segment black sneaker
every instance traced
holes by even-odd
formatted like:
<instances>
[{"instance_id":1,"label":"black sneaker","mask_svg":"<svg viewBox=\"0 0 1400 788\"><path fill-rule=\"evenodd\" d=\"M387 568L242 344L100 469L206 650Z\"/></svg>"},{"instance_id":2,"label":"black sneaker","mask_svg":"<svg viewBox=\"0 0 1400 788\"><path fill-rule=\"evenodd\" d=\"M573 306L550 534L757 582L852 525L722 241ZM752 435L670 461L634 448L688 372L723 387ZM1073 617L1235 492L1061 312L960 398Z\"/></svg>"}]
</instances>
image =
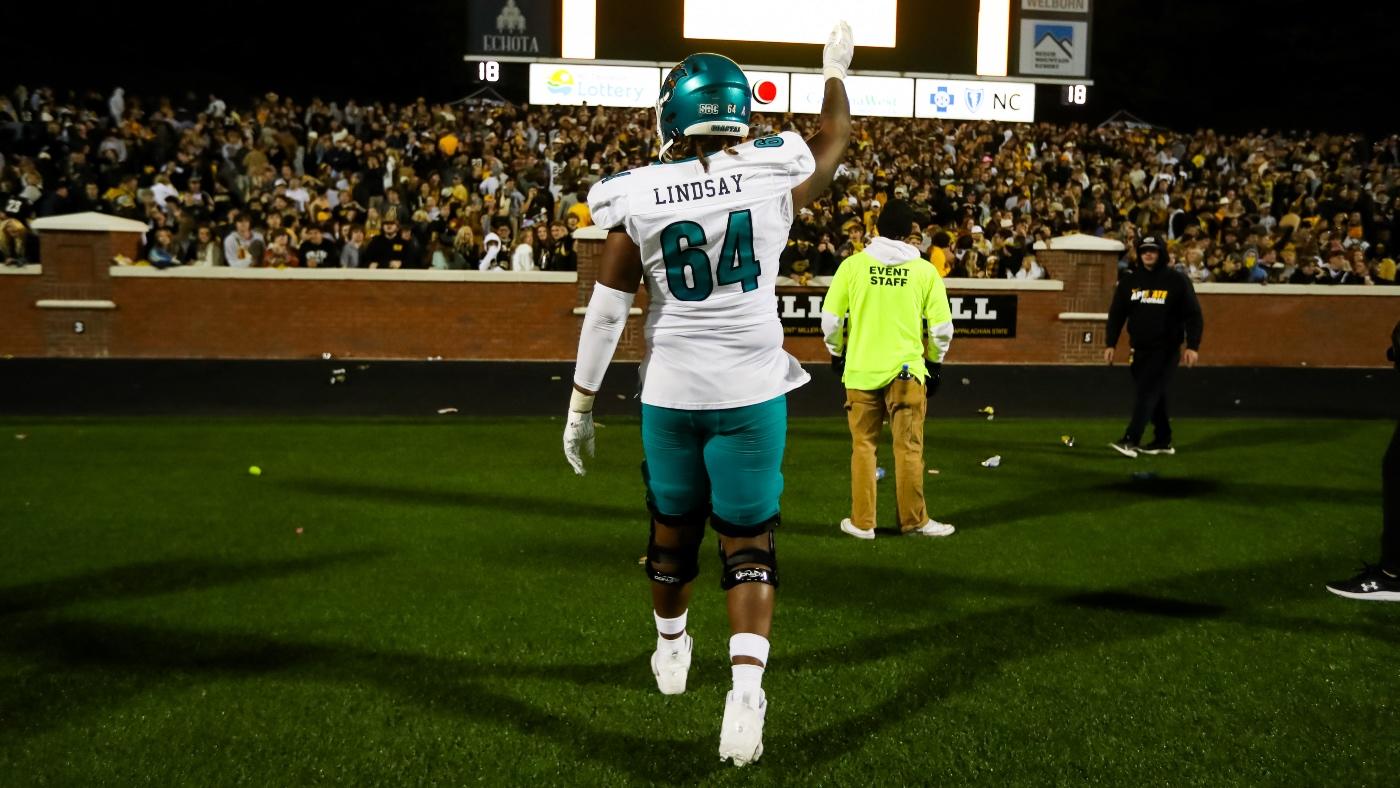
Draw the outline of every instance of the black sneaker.
<instances>
[{"instance_id":1,"label":"black sneaker","mask_svg":"<svg viewBox=\"0 0 1400 788\"><path fill-rule=\"evenodd\" d=\"M1152 443L1139 447L1138 451L1140 454L1155 455L1175 455L1175 450L1170 441L1166 442L1155 440Z\"/></svg>"},{"instance_id":2,"label":"black sneaker","mask_svg":"<svg viewBox=\"0 0 1400 788\"><path fill-rule=\"evenodd\" d=\"M1125 438L1113 443L1108 444L1110 448L1129 458L1136 458L1139 453L1139 446Z\"/></svg>"},{"instance_id":3,"label":"black sneaker","mask_svg":"<svg viewBox=\"0 0 1400 788\"><path fill-rule=\"evenodd\" d=\"M1367 564L1361 573L1348 580L1333 582L1326 585L1327 590L1336 595L1352 599L1379 601L1391 601L1400 602L1400 578L1387 574L1378 566L1374 566Z\"/></svg>"}]
</instances>

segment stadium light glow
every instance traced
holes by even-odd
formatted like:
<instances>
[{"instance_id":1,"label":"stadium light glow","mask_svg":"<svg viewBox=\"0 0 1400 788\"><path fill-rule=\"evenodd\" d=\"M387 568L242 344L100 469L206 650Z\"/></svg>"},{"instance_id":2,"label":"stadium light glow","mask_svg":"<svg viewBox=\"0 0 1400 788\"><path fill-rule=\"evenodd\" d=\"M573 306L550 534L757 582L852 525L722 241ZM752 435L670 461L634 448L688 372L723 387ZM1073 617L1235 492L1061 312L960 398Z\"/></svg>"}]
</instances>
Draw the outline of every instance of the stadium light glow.
<instances>
[{"instance_id":1,"label":"stadium light glow","mask_svg":"<svg viewBox=\"0 0 1400 788\"><path fill-rule=\"evenodd\" d=\"M978 76L1007 76L1008 70L1010 0L980 0L977 36L978 36L976 71Z\"/></svg>"},{"instance_id":2,"label":"stadium light glow","mask_svg":"<svg viewBox=\"0 0 1400 788\"><path fill-rule=\"evenodd\" d=\"M896 42L896 18L897 0L772 0L768 3L749 0L685 0L682 35L686 38L784 43L824 44L834 24L843 19L850 23L856 46L894 47Z\"/></svg>"},{"instance_id":3,"label":"stadium light glow","mask_svg":"<svg viewBox=\"0 0 1400 788\"><path fill-rule=\"evenodd\" d=\"M561 51L562 57L568 59L594 59L596 55L596 0L563 0L561 20L563 33Z\"/></svg>"}]
</instances>

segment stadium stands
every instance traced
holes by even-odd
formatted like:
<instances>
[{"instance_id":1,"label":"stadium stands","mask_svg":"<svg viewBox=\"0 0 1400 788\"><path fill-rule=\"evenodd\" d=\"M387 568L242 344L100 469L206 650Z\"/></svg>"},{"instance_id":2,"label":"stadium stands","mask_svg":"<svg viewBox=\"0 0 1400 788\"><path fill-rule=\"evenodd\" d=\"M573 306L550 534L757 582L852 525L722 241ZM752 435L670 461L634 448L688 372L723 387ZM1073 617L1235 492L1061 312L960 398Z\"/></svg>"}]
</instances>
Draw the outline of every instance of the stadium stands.
<instances>
[{"instance_id":1,"label":"stadium stands","mask_svg":"<svg viewBox=\"0 0 1400 788\"><path fill-rule=\"evenodd\" d=\"M543 271L571 270L577 265L570 231L590 223L584 196L603 175L650 161L654 144L650 111L453 104L298 101L271 93L239 107L216 98L146 99L121 92L65 94L19 87L0 97L0 254L7 264L37 262L38 248L28 224L36 217L93 210L143 221L153 230L135 264L170 266L335 266ZM1266 131L1237 135L1120 126L1089 127L862 118L835 187L820 203L800 211L782 265L784 275L799 283L831 273L841 258L865 244L886 201L905 198L917 212L919 245L954 278L1055 277L1034 259L1033 243L1071 232L1124 240L1130 265L1134 238L1148 232L1167 236L1173 261L1197 281L1395 284L1395 210L1400 134L1386 138ZM754 126L766 133L792 128L810 132L814 116L755 116Z\"/></svg>"}]
</instances>

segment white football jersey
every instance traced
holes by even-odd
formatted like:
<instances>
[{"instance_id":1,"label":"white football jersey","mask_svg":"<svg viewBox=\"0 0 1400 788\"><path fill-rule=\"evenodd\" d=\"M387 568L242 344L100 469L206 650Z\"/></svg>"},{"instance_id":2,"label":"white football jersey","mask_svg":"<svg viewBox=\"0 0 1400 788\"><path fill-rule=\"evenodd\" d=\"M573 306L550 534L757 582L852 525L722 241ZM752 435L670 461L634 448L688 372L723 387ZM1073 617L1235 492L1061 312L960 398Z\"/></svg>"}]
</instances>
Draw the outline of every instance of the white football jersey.
<instances>
[{"instance_id":1,"label":"white football jersey","mask_svg":"<svg viewBox=\"0 0 1400 788\"><path fill-rule=\"evenodd\" d=\"M593 186L587 198L595 225L624 229L640 249L649 301L644 333L647 350L641 368L641 397L644 404L687 410L707 410L738 407L767 401L808 382L809 376L783 348L783 333L776 307L775 280L794 214L790 191L813 174L816 164L807 143L794 131L757 139L708 157L708 172L696 158L654 165L611 175Z\"/></svg>"}]
</instances>

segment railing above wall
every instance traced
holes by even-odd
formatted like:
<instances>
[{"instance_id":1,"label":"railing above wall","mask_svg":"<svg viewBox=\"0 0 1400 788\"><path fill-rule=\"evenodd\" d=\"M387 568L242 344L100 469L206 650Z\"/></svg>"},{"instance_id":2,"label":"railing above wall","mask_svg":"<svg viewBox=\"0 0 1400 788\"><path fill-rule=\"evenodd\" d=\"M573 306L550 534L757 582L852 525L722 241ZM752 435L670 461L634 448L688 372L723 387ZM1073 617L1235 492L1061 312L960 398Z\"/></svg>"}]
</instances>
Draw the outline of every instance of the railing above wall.
<instances>
[{"instance_id":1,"label":"railing above wall","mask_svg":"<svg viewBox=\"0 0 1400 788\"><path fill-rule=\"evenodd\" d=\"M1376 285L1342 285L1214 283L1197 283L1194 288L1198 294L1226 295L1311 296L1400 296L1400 287Z\"/></svg>"},{"instance_id":2,"label":"railing above wall","mask_svg":"<svg viewBox=\"0 0 1400 788\"><path fill-rule=\"evenodd\" d=\"M558 272L543 271L523 272L423 269L268 268L190 267L176 267L161 269L145 266L114 266L109 271L113 278L191 279L260 280L435 282L530 283L577 283L577 273L572 271Z\"/></svg>"}]
</instances>

